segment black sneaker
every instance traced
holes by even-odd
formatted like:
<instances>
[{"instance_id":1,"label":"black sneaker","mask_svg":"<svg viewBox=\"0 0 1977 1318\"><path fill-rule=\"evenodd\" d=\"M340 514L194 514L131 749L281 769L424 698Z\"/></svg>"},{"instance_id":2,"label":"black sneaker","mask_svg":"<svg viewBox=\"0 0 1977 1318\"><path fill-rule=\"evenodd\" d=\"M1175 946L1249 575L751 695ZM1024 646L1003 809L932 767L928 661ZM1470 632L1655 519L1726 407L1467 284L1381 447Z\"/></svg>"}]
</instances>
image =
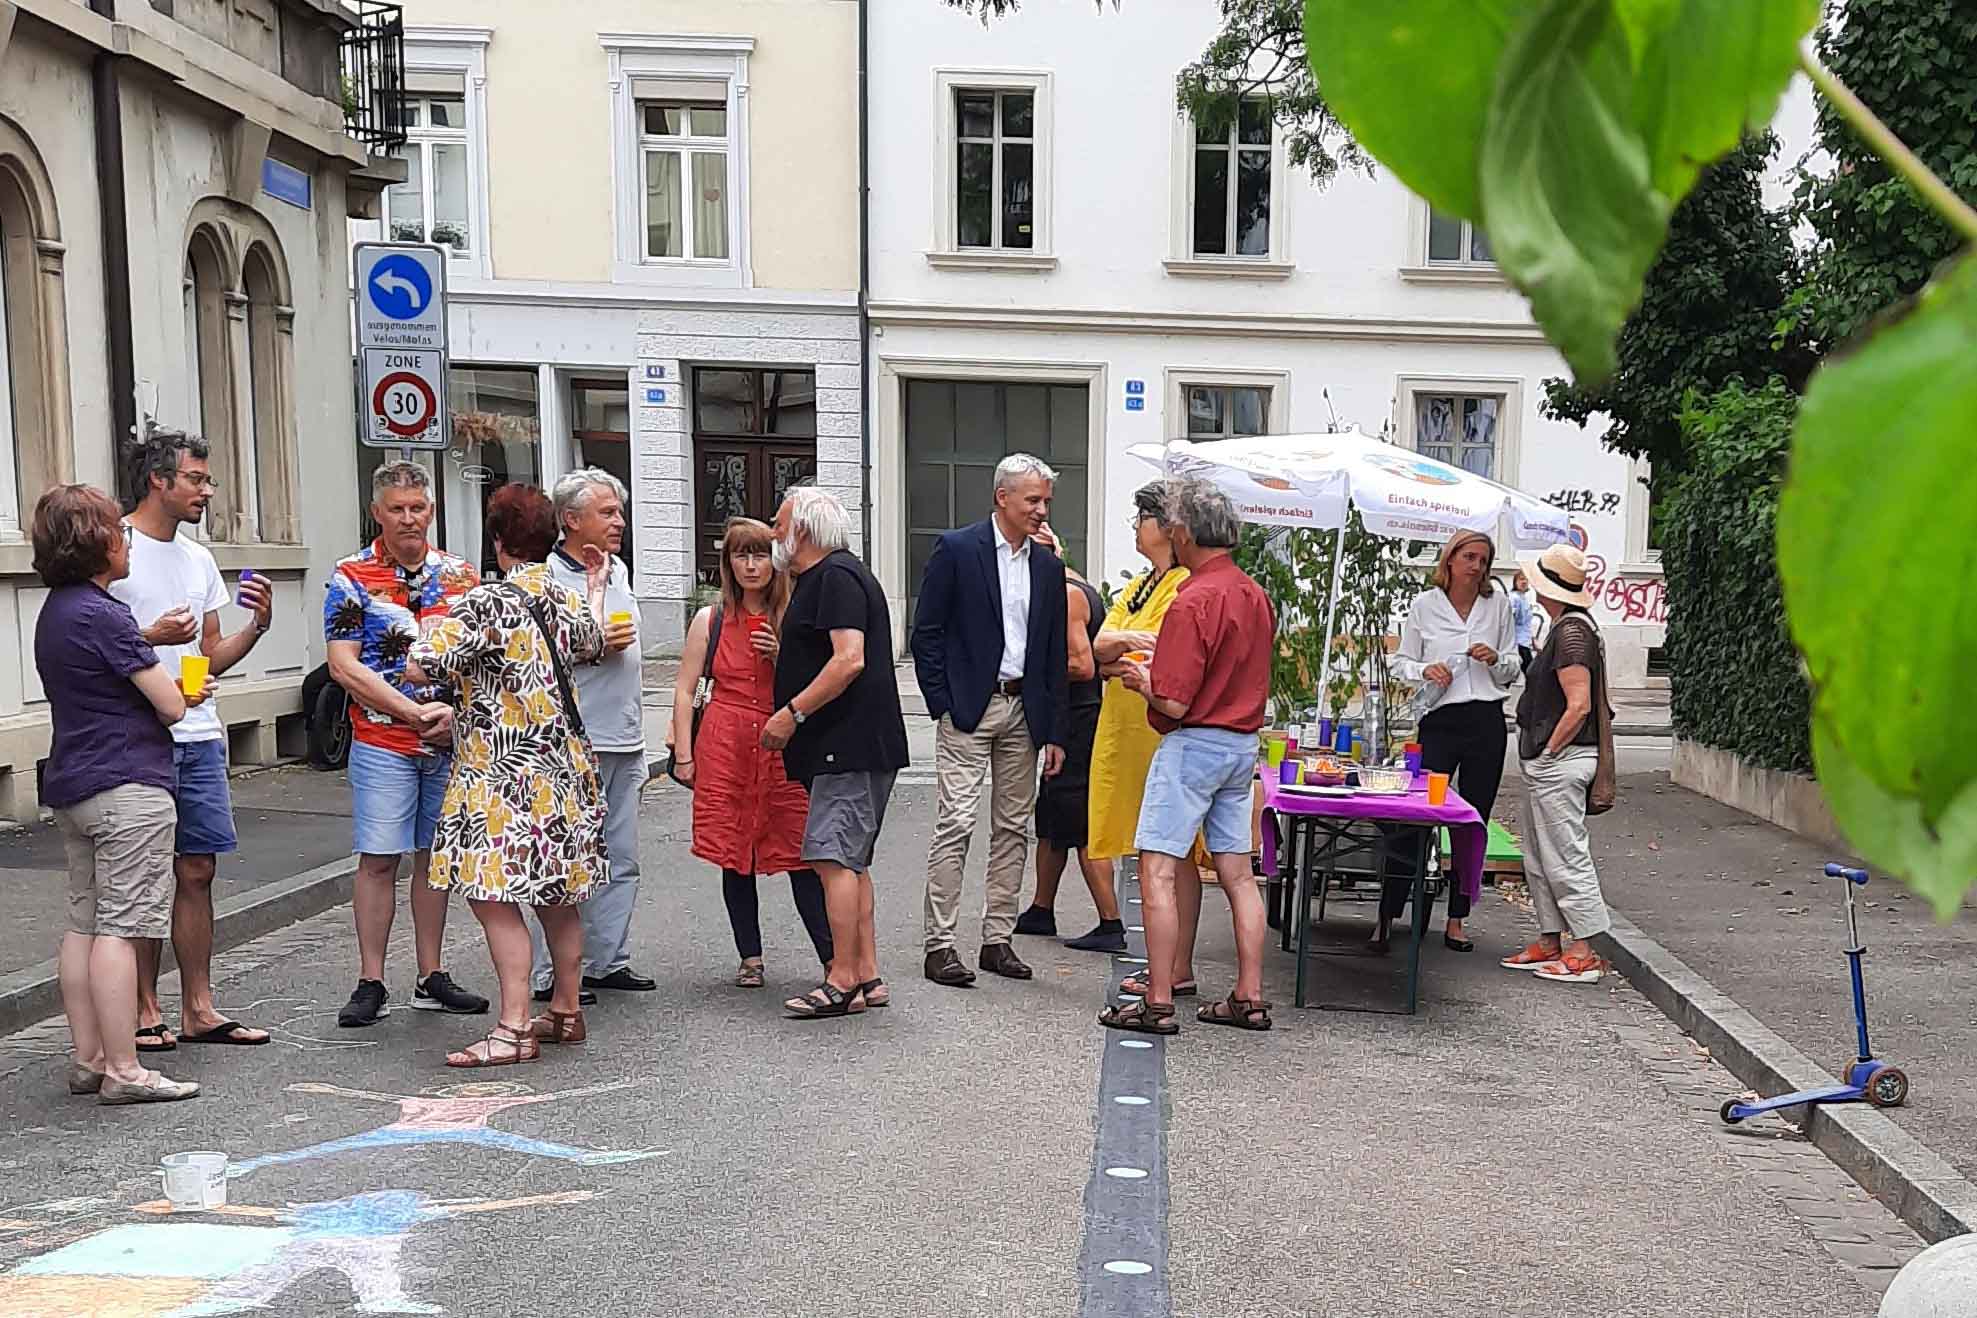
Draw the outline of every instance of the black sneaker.
<instances>
[{"instance_id":1,"label":"black sneaker","mask_svg":"<svg viewBox=\"0 0 1977 1318\"><path fill-rule=\"evenodd\" d=\"M490 1009L487 998L461 990L444 970L435 970L423 980L417 982L413 1004L415 1009L460 1014L484 1014Z\"/></svg>"},{"instance_id":2,"label":"black sneaker","mask_svg":"<svg viewBox=\"0 0 1977 1318\"><path fill-rule=\"evenodd\" d=\"M1055 937L1057 932L1053 910L1032 905L1020 914L1014 926L1014 933L1020 935Z\"/></svg>"},{"instance_id":3,"label":"black sneaker","mask_svg":"<svg viewBox=\"0 0 1977 1318\"><path fill-rule=\"evenodd\" d=\"M344 1028L369 1027L391 1012L388 1003L389 994L383 982L378 980L360 980L349 1001L338 1014L338 1026Z\"/></svg>"},{"instance_id":4,"label":"black sneaker","mask_svg":"<svg viewBox=\"0 0 1977 1318\"><path fill-rule=\"evenodd\" d=\"M1123 921L1101 921L1094 929L1082 936L1066 940L1063 945L1070 949L1118 954L1128 951Z\"/></svg>"},{"instance_id":5,"label":"black sneaker","mask_svg":"<svg viewBox=\"0 0 1977 1318\"><path fill-rule=\"evenodd\" d=\"M578 1001L580 1006L596 1005L599 999L597 993L593 990L585 988L580 990ZM551 989L535 989L532 993L532 1000L539 1003L547 1003L551 1001L553 996Z\"/></svg>"}]
</instances>

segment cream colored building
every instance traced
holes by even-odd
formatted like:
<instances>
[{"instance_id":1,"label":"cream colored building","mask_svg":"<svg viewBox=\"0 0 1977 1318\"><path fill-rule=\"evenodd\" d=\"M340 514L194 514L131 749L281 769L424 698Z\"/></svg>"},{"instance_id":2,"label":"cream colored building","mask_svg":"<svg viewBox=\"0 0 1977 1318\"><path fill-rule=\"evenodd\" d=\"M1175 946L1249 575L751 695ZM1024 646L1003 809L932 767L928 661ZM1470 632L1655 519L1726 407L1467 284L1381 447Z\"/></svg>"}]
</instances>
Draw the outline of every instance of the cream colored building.
<instances>
[{"instance_id":1,"label":"cream colored building","mask_svg":"<svg viewBox=\"0 0 1977 1318\"><path fill-rule=\"evenodd\" d=\"M410 125L406 181L388 192L378 222L351 225L354 239L432 242L447 247L453 444L439 459L443 543L485 563L480 514L487 493L508 480L547 485L578 464L614 470L633 492L630 562L648 649L678 642L696 579L707 580L720 525L731 512L771 517L784 487L811 474L861 508L857 13L853 0L587 0L579 6L528 0L408 0L405 43ZM359 466L369 471L381 451L365 450Z\"/></svg>"},{"instance_id":2,"label":"cream colored building","mask_svg":"<svg viewBox=\"0 0 1977 1318\"><path fill-rule=\"evenodd\" d=\"M347 489L354 480L345 231L349 206L365 191L368 149L347 131L345 103L372 108L396 91L344 72L345 51L374 50L387 34L359 27L351 6L316 0L0 0L0 424L0 815L26 821L36 817L35 768L48 749L49 722L31 648L44 593L22 531L36 499L49 484L79 479L115 492L120 475L113 438L142 416L207 434L221 487L204 530L228 579L249 566L276 584L274 629L219 688L235 763L255 763L302 750L299 684L321 657L320 604L326 570L355 544L359 525L348 500L305 497L305 490ZM106 217L123 210L129 258L118 262ZM390 19L390 7L369 4L372 23ZM105 143L121 143L118 171Z\"/></svg>"}]
</instances>

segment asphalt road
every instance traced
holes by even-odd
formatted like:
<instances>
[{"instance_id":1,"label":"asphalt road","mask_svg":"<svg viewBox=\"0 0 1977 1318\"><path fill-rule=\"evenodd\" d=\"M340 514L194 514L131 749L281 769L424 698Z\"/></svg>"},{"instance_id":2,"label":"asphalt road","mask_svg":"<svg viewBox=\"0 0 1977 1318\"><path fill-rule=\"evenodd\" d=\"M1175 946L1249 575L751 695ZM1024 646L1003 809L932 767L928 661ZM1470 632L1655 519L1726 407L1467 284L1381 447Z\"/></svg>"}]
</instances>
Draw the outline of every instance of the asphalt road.
<instances>
[{"instance_id":1,"label":"asphalt road","mask_svg":"<svg viewBox=\"0 0 1977 1318\"><path fill-rule=\"evenodd\" d=\"M11 1132L0 1172L0 1314L200 1315L232 1296L277 1316L351 1312L361 1292L376 1312L641 1315L1350 1315L1871 1315L1874 1293L1748 1172L1709 1113L1672 1095L1661 1073L1705 1066L1664 1023L1648 1057L1637 999L1622 985L1562 988L1495 967L1527 934L1522 913L1490 893L1475 918L1478 954L1430 953L1423 1013L1414 1019L1291 1009L1288 958L1272 950L1267 968L1278 1028L1258 1035L1187 1023L1163 1055L1165 1098L1131 1120L1104 1165L1165 1165L1165 1193L1139 1196L1146 1240L1168 1239L1145 1273L1079 1274L1099 1110L1103 1052L1122 1043L1092 1023L1116 967L1111 960L1022 939L1038 978L949 991L920 979L918 931L930 790L901 789L878 863L880 944L898 1004L845 1022L785 1022L776 1003L814 978L783 880L763 881L771 990L729 988L734 955L714 873L685 852L685 794L656 786L646 799L638 964L662 978L660 993L612 997L591 1012L591 1042L531 1066L469 1075L440 1063L488 1022L410 1012L409 917L402 913L388 976L401 1009L372 1031L337 1031L333 1017L355 978L348 910L341 908L232 952L221 967L223 1007L280 1035L267 1049L181 1049L166 1070L208 1084L199 1101L154 1109L105 1109L63 1093L59 1023L0 1040L0 1120ZM222 1149L240 1164L362 1136L405 1116L410 1127L248 1169L229 1183L230 1203L268 1214L157 1216L132 1209L158 1196L157 1159L175 1150ZM478 932L461 908L448 935L452 970L470 987L491 987ZM1211 992L1233 975L1224 907L1211 893L1200 973ZM1083 894L1067 893L1060 923L1081 930L1091 913ZM472 1097L552 1098L489 1112Z\"/></svg>"}]
</instances>

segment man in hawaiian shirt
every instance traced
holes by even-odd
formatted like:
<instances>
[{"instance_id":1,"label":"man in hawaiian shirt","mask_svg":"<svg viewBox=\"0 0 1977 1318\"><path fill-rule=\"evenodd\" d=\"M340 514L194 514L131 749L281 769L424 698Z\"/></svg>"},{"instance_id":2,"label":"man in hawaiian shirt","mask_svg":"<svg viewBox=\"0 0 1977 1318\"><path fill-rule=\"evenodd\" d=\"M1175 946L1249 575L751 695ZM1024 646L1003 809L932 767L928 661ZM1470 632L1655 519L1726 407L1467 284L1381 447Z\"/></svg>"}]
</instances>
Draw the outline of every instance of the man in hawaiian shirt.
<instances>
[{"instance_id":1,"label":"man in hawaiian shirt","mask_svg":"<svg viewBox=\"0 0 1977 1318\"><path fill-rule=\"evenodd\" d=\"M448 615L454 601L478 584L478 572L465 560L432 547L427 537L434 511L429 475L414 462L383 463L372 479L372 514L383 532L368 548L339 562L328 583L324 622L330 672L351 696L354 735L348 764L358 862L353 899L360 955L360 979L337 1021L343 1027L369 1026L389 1011L383 963L395 912L397 871L405 853L413 853L411 897L418 971L413 1007L477 1015L488 1010L487 998L461 990L441 966L448 893L425 883L436 820L450 776L453 709L439 688L411 686L405 679L406 658L414 641Z\"/></svg>"}]
</instances>

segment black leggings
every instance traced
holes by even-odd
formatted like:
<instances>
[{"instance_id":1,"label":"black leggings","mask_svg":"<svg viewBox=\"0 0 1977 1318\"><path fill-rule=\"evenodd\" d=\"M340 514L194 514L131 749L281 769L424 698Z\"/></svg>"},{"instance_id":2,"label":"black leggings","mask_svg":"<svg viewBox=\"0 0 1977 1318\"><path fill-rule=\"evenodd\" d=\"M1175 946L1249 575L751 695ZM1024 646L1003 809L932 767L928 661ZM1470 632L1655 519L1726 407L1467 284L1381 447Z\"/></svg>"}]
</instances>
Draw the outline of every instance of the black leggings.
<instances>
[{"instance_id":1,"label":"black leggings","mask_svg":"<svg viewBox=\"0 0 1977 1318\"><path fill-rule=\"evenodd\" d=\"M729 914L738 953L743 960L756 959L763 956L756 877L723 868L723 894ZM814 870L803 868L790 871L789 878L796 907L821 963L827 967L833 957L833 942L826 914L825 901L820 877Z\"/></svg>"},{"instance_id":2,"label":"black leggings","mask_svg":"<svg viewBox=\"0 0 1977 1318\"><path fill-rule=\"evenodd\" d=\"M1501 702L1469 701L1437 708L1422 719L1419 732L1424 770L1455 775L1452 785L1488 824L1500 786L1508 740ZM1382 916L1389 921L1397 917L1406 905L1414 872L1422 862L1423 829L1393 830L1389 835L1389 853L1383 885ZM1465 919L1471 904L1453 880L1449 885L1449 919Z\"/></svg>"}]
</instances>

